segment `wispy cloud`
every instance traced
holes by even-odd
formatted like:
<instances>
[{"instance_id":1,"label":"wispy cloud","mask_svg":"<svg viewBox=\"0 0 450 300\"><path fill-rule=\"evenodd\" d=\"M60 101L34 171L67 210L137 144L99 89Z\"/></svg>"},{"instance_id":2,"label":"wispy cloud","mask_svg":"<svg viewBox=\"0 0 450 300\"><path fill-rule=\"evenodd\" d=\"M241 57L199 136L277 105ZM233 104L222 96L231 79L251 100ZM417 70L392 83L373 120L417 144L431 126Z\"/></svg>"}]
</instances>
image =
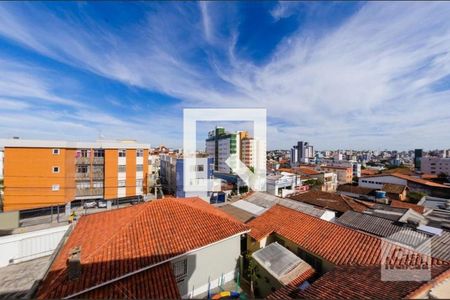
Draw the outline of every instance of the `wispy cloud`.
<instances>
[{"instance_id":1,"label":"wispy cloud","mask_svg":"<svg viewBox=\"0 0 450 300\"><path fill-rule=\"evenodd\" d=\"M450 6L446 3L403 3L369 2L340 25L318 35L310 25L306 30L298 29L294 34L285 37L265 64L257 64L250 59L240 57L237 41L239 36L238 26L239 12L222 4L200 2L200 4L178 3L152 7L142 19L119 30L106 27L88 16L63 18L44 8L13 3L1 3L0 8L0 35L60 62L133 86L159 92L179 99L178 108L189 106L230 107L266 107L271 120L282 120L282 124L271 121L269 147L289 147L297 138L308 139L321 148L351 146L381 148L388 146L403 148L428 145L432 147L444 146L443 141L450 139L450 131L444 131L450 104L446 88L435 90L433 85L450 74ZM20 98L28 95L69 105L77 105L72 99L61 98L51 93L51 85L26 76L20 81L7 73L0 82L0 96ZM281 2L269 13L276 20L290 16L293 11L288 3ZM124 120L105 117L101 122L120 126L129 126ZM14 87L9 93L6 85Z\"/></svg>"}]
</instances>

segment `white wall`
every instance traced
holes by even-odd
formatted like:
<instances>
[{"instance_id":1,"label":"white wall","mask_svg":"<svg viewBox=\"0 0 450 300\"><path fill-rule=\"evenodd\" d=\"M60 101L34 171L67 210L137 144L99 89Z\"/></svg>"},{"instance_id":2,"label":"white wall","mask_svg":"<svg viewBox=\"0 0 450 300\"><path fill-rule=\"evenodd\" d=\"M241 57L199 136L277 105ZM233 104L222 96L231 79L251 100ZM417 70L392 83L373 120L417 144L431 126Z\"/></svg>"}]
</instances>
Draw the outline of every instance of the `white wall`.
<instances>
[{"instance_id":1,"label":"white wall","mask_svg":"<svg viewBox=\"0 0 450 300\"><path fill-rule=\"evenodd\" d=\"M58 245L70 225L63 226L40 230L21 234L17 234L1 237L0 238L0 268L11 263L16 263L25 261L48 255L51 255Z\"/></svg>"},{"instance_id":2,"label":"white wall","mask_svg":"<svg viewBox=\"0 0 450 300\"><path fill-rule=\"evenodd\" d=\"M204 248L172 261L173 263L187 258L187 276L185 280L177 285L183 298L191 298L207 292L208 288L208 278L210 281L210 290L219 286L219 282L222 277L224 278L224 283L228 282L234 279L239 264L240 248L240 234L221 242Z\"/></svg>"},{"instance_id":3,"label":"white wall","mask_svg":"<svg viewBox=\"0 0 450 300\"><path fill-rule=\"evenodd\" d=\"M403 179L393 176L381 176L377 177L373 176L375 177L365 177L359 178L358 185L362 187L364 187L376 189L382 189L383 185L386 183L396 184L401 185L407 185L407 180Z\"/></svg>"}]
</instances>

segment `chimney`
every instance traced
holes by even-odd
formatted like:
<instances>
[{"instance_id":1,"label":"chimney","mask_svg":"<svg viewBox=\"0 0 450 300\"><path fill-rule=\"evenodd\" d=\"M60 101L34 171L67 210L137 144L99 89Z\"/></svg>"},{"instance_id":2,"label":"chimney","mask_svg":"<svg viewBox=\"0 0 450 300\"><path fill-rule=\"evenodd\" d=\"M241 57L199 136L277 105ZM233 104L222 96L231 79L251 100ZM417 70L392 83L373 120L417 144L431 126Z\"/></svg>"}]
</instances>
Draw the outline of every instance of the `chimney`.
<instances>
[{"instance_id":1,"label":"chimney","mask_svg":"<svg viewBox=\"0 0 450 300\"><path fill-rule=\"evenodd\" d=\"M79 278L81 274L81 247L79 246L74 248L70 251L67 261L68 276L69 280L74 280Z\"/></svg>"}]
</instances>

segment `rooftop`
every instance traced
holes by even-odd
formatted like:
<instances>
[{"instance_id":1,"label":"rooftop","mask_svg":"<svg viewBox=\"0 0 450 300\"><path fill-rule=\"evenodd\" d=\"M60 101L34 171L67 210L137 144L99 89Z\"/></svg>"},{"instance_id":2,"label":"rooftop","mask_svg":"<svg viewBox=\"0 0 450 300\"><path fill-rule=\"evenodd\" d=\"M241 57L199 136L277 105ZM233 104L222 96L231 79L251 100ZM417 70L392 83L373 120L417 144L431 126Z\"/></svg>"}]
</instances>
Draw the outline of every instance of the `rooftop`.
<instances>
[{"instance_id":1,"label":"rooftop","mask_svg":"<svg viewBox=\"0 0 450 300\"><path fill-rule=\"evenodd\" d=\"M64 141L60 140L39 140L17 139L0 139L0 146L7 148L7 147L16 148L72 148L76 149L89 148L112 149L122 148L123 149L150 149L150 144L140 144L133 140L99 140L91 142Z\"/></svg>"},{"instance_id":2,"label":"rooftop","mask_svg":"<svg viewBox=\"0 0 450 300\"><path fill-rule=\"evenodd\" d=\"M398 173L390 173L388 174L383 174L369 175L361 177L362 178L384 177L392 176L416 183L419 184L431 187L443 188L450 189L450 186L447 186L442 184L436 183L432 181L409 175Z\"/></svg>"},{"instance_id":3,"label":"rooftop","mask_svg":"<svg viewBox=\"0 0 450 300\"><path fill-rule=\"evenodd\" d=\"M252 257L275 278L281 283L285 285L307 272L311 271L312 267L293 253L276 242L275 242L252 253Z\"/></svg>"},{"instance_id":4,"label":"rooftop","mask_svg":"<svg viewBox=\"0 0 450 300\"><path fill-rule=\"evenodd\" d=\"M418 232L408 227L397 225L392 221L387 219L365 214L352 211L348 211L335 221L339 224L355 229L370 233L380 237L384 237L390 239L395 242L410 246L415 247L421 244L431 237L424 233Z\"/></svg>"},{"instance_id":5,"label":"rooftop","mask_svg":"<svg viewBox=\"0 0 450 300\"><path fill-rule=\"evenodd\" d=\"M237 207L230 204L226 204L219 207L218 208L231 216L244 223L248 222L249 221L255 217L255 215L254 215L249 212Z\"/></svg>"},{"instance_id":6,"label":"rooftop","mask_svg":"<svg viewBox=\"0 0 450 300\"><path fill-rule=\"evenodd\" d=\"M357 202L352 198L334 193L331 193L319 191L311 191L299 194L289 195L288 198L320 207L326 209L328 209L343 213L350 210L361 212L367 209L368 207L360 202Z\"/></svg>"},{"instance_id":7,"label":"rooftop","mask_svg":"<svg viewBox=\"0 0 450 300\"><path fill-rule=\"evenodd\" d=\"M255 192L245 199L246 201L264 208L268 208L272 207L277 204L317 217L323 216L326 212L325 210L315 207L315 206L292 200L284 198L277 197L273 195L266 193L259 192Z\"/></svg>"},{"instance_id":8,"label":"rooftop","mask_svg":"<svg viewBox=\"0 0 450 300\"><path fill-rule=\"evenodd\" d=\"M421 214L424 213L425 207L416 204L400 201L396 200L392 200L390 204L392 208L401 208L412 209L417 212Z\"/></svg>"},{"instance_id":9,"label":"rooftop","mask_svg":"<svg viewBox=\"0 0 450 300\"><path fill-rule=\"evenodd\" d=\"M258 241L271 234L275 233L291 241L303 249L335 265L379 265L381 262L381 249L385 249L389 253L395 249L401 249L403 248L388 242L383 242L380 238L345 227L331 222L325 221L291 209L276 205L260 216L247 223L251 229L249 235L254 239ZM410 261L408 263L418 263L422 262L427 263L428 258L418 254L418 259L414 262ZM405 262L401 261L395 256L391 262L396 265ZM413 251L405 249L403 253L417 255L417 253ZM431 260L433 264L438 264L443 263L439 260L432 258Z\"/></svg>"},{"instance_id":10,"label":"rooftop","mask_svg":"<svg viewBox=\"0 0 450 300\"><path fill-rule=\"evenodd\" d=\"M347 192L362 195L369 195L373 193L374 191L374 189L365 187L355 186L349 183L350 184L346 184L340 185L337 187L337 191L343 192Z\"/></svg>"},{"instance_id":11,"label":"rooftop","mask_svg":"<svg viewBox=\"0 0 450 300\"><path fill-rule=\"evenodd\" d=\"M133 206L81 217L68 239L56 257L47 276L38 290L37 298L90 297L94 295L102 295L106 297L123 298L119 290L121 285L131 286L129 290L140 290L139 298L179 298L175 280L169 261L179 255L247 231L248 227L227 214L198 198L188 198L182 199L167 198ZM80 278L68 281L66 262L70 251L76 247L81 247L81 256L82 272ZM147 284L147 289L133 289L143 284Z\"/></svg>"},{"instance_id":12,"label":"rooftop","mask_svg":"<svg viewBox=\"0 0 450 300\"><path fill-rule=\"evenodd\" d=\"M299 291L293 298L312 299L381 299L387 298L392 299L410 298L417 293L421 292L423 288L429 289L429 281L421 281L412 277L410 281L383 281L381 277L380 267L339 266L324 275L303 291ZM442 282L450 276L447 266L441 266L432 269L432 278L436 280L430 284L436 285Z\"/></svg>"},{"instance_id":13,"label":"rooftop","mask_svg":"<svg viewBox=\"0 0 450 300\"><path fill-rule=\"evenodd\" d=\"M386 192L387 193L400 194L404 192L407 187L408 186L395 184L386 183L385 185L384 183L382 190Z\"/></svg>"}]
</instances>

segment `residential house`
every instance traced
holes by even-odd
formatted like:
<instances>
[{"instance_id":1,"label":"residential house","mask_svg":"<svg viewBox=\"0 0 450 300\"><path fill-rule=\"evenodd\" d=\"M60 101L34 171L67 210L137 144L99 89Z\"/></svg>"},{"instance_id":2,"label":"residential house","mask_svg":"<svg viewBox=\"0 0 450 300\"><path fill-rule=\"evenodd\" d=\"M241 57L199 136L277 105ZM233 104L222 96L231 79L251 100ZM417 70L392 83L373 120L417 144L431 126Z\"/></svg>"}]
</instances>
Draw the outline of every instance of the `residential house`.
<instances>
[{"instance_id":1,"label":"residential house","mask_svg":"<svg viewBox=\"0 0 450 300\"><path fill-rule=\"evenodd\" d=\"M271 174L266 177L266 186L267 192L276 196L283 197L283 198L290 194L295 193L298 187L302 185L300 177L298 175L286 172L281 172L278 174Z\"/></svg>"},{"instance_id":2,"label":"residential house","mask_svg":"<svg viewBox=\"0 0 450 300\"><path fill-rule=\"evenodd\" d=\"M358 185L364 187L376 189L383 189L384 184L395 184L405 186L407 186L411 192L422 192L427 194L431 196L447 198L450 197L450 186L445 185L437 183L421 178L409 175L402 174L398 173L394 173L390 174L380 174L378 175L366 176L359 178Z\"/></svg>"},{"instance_id":3,"label":"residential house","mask_svg":"<svg viewBox=\"0 0 450 300\"><path fill-rule=\"evenodd\" d=\"M235 279L241 253L241 236L249 231L245 225L198 198L177 199L173 198L166 198L133 206L90 215L82 216L56 255L35 296L39 299L78 298L108 299L113 298L171 299L198 297L218 285Z\"/></svg>"},{"instance_id":4,"label":"residential house","mask_svg":"<svg viewBox=\"0 0 450 300\"><path fill-rule=\"evenodd\" d=\"M324 171L325 172L331 172L337 174L337 178L338 184L342 184L351 183L353 179L353 168L351 167L336 166L326 165L322 165L324 166L320 166L320 170Z\"/></svg>"},{"instance_id":5,"label":"residential house","mask_svg":"<svg viewBox=\"0 0 450 300\"><path fill-rule=\"evenodd\" d=\"M361 212L371 207L371 204L356 200L352 198L342 195L334 193L330 193L318 191L310 191L308 192L289 195L289 199L309 204L318 207L336 212L336 215L339 216L346 212L350 210L354 211Z\"/></svg>"}]
</instances>

